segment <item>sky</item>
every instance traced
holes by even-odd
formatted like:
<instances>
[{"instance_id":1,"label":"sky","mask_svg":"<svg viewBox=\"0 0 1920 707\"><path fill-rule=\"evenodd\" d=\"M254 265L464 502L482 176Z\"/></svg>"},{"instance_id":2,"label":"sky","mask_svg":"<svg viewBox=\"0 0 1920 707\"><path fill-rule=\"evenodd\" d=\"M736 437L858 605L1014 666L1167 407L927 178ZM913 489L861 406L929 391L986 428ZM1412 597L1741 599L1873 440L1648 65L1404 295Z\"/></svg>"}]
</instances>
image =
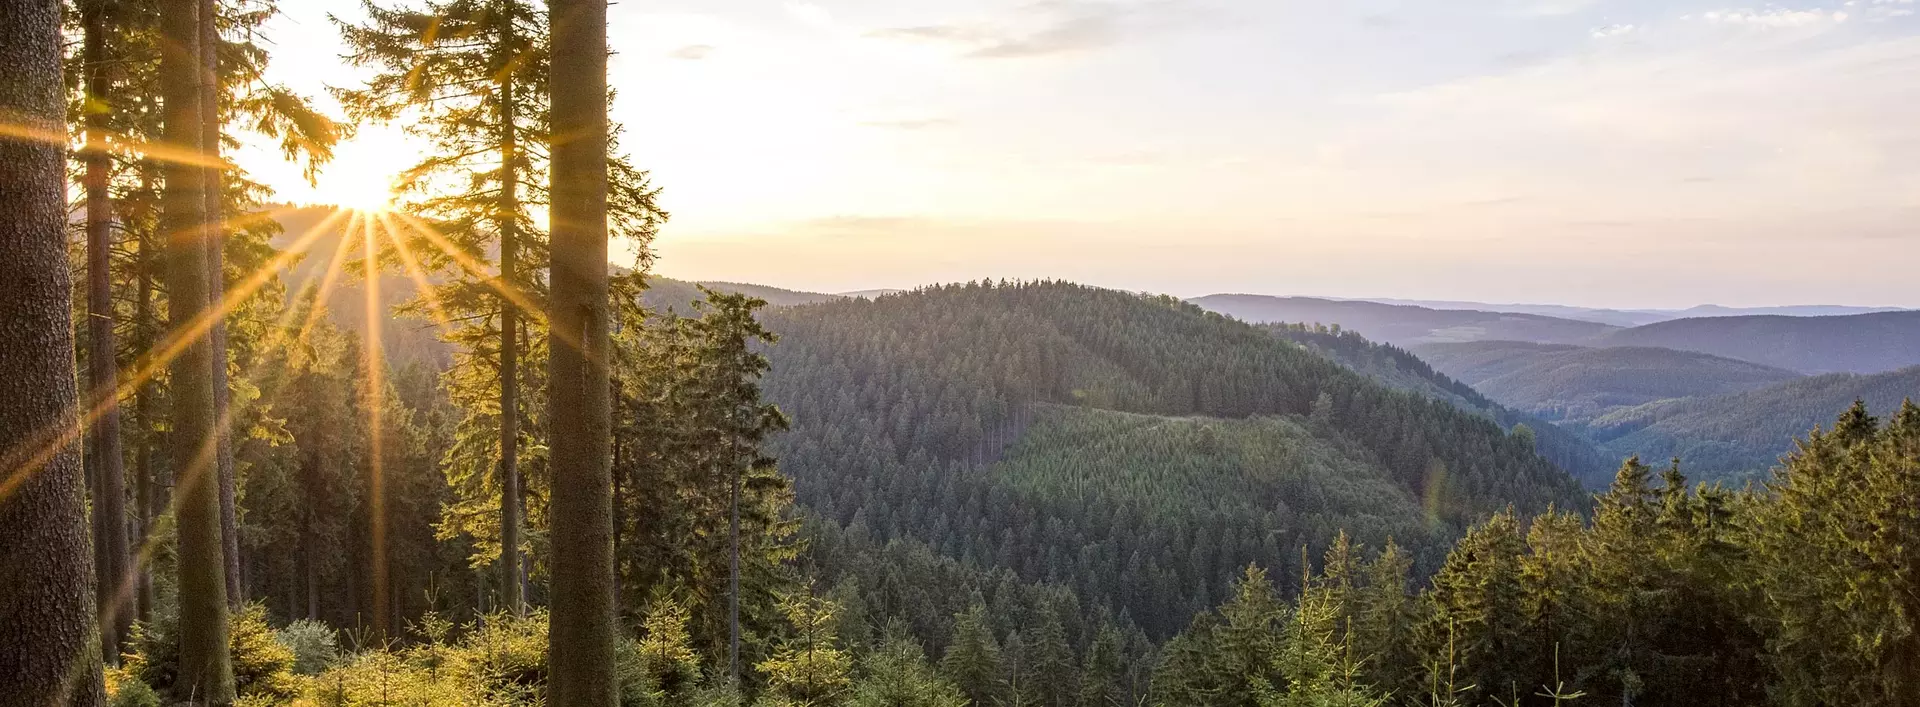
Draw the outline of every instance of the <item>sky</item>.
<instances>
[{"instance_id":1,"label":"sky","mask_svg":"<svg viewBox=\"0 0 1920 707\"><path fill-rule=\"evenodd\" d=\"M739 281L832 292L987 278L1053 278L1186 296L1220 292L1538 302L1617 307L1809 304L1920 305L1920 20L1914 0L1821 0L1745 6L1718 0L1346 0L624 0L611 5L612 81L625 152L652 175L672 218L655 244L658 272L675 277ZM266 150L247 149L241 163L292 202L367 203L421 150L392 126L364 125L314 186ZM358 0L297 0L265 29L277 52L270 79L317 97L362 76L346 64L327 13L357 17Z\"/></svg>"}]
</instances>

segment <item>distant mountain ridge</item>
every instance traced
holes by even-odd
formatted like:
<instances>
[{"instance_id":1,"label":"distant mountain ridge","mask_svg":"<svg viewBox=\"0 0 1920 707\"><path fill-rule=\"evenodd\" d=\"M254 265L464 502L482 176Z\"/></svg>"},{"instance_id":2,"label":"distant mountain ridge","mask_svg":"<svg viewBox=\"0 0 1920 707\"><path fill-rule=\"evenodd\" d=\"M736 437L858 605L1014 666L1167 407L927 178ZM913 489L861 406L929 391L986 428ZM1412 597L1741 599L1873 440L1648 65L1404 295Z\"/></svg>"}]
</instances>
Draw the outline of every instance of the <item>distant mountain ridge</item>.
<instances>
[{"instance_id":1,"label":"distant mountain ridge","mask_svg":"<svg viewBox=\"0 0 1920 707\"><path fill-rule=\"evenodd\" d=\"M1920 364L1920 311L1899 311L1827 317L1801 317L1773 315L1687 318L1611 332L1590 342L1602 346L1652 346L1705 353L1809 373L1847 372L1877 373Z\"/></svg>"},{"instance_id":2,"label":"distant mountain ridge","mask_svg":"<svg viewBox=\"0 0 1920 707\"><path fill-rule=\"evenodd\" d=\"M1200 307L1253 323L1321 323L1354 330L1372 340L1403 346L1482 341L1517 341L1541 344L1571 344L1592 347L1653 347L1708 354L1811 374L1834 372L1876 373L1920 364L1920 310L1898 310L1834 316L1734 315L1735 309L1713 306L1698 307L1685 311L1703 314L1629 327L1537 314L1429 307L1368 301L1221 293L1189 300ZM1815 305L1768 309L1799 312L1852 311L1849 307Z\"/></svg>"},{"instance_id":3,"label":"distant mountain ridge","mask_svg":"<svg viewBox=\"0 0 1920 707\"><path fill-rule=\"evenodd\" d=\"M1430 365L1492 399L1553 421L1582 422L1620 409L1668 399L1728 394L1753 390L1804 377L1798 372L1708 354L1652 347L1587 348L1578 346L1489 341L1485 342L1426 344L1412 350Z\"/></svg>"},{"instance_id":4,"label":"distant mountain ridge","mask_svg":"<svg viewBox=\"0 0 1920 707\"><path fill-rule=\"evenodd\" d=\"M1611 325L1532 314L1443 309L1372 302L1241 294L1218 294L1188 300L1202 308L1253 323L1273 323L1290 322L1336 324L1354 330L1372 340L1401 346L1445 341L1512 340L1547 342L1576 342L1596 337L1619 328Z\"/></svg>"}]
</instances>

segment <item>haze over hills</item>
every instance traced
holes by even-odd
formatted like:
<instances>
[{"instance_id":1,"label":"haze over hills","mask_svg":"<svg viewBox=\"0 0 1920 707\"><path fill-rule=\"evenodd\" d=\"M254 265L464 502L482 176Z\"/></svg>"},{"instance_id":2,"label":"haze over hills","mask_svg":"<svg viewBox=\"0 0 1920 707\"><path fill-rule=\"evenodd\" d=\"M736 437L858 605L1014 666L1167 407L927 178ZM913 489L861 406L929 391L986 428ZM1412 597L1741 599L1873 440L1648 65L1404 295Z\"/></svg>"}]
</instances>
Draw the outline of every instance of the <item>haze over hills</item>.
<instances>
[{"instance_id":1,"label":"haze over hills","mask_svg":"<svg viewBox=\"0 0 1920 707\"><path fill-rule=\"evenodd\" d=\"M1427 344L1414 347L1412 351L1434 367L1492 399L1549 420L1580 422L1623 408L1666 399L1725 394L1752 390L1803 377L1797 372L1701 353L1649 347L1622 347L1600 348L1520 342L1489 341L1483 342Z\"/></svg>"},{"instance_id":2,"label":"haze over hills","mask_svg":"<svg viewBox=\"0 0 1920 707\"><path fill-rule=\"evenodd\" d=\"M1548 342L1572 342L1590 339L1618 328L1611 325L1532 314L1443 309L1362 301L1238 294L1217 294L1189 300L1202 308L1254 323L1299 322L1333 324L1359 332L1371 340L1400 345L1448 341L1517 340Z\"/></svg>"},{"instance_id":3,"label":"haze over hills","mask_svg":"<svg viewBox=\"0 0 1920 707\"><path fill-rule=\"evenodd\" d=\"M1624 327L1632 327L1675 319L1696 317L1766 315L1803 316L1839 316L1903 310L1904 308L1839 305L1797 305L1750 307L1730 307L1708 304L1679 309L1622 309L1594 308L1552 304L1494 303L1467 301L1382 298L1342 298L1393 304L1411 305L1439 309L1451 309L1534 314L1601 323Z\"/></svg>"},{"instance_id":4,"label":"haze over hills","mask_svg":"<svg viewBox=\"0 0 1920 707\"><path fill-rule=\"evenodd\" d=\"M1613 332L1592 341L1603 346L1655 346L1707 353L1810 373L1842 372L1875 373L1920 364L1920 311L1899 311L1831 317L1748 316L1681 319Z\"/></svg>"},{"instance_id":5,"label":"haze over hills","mask_svg":"<svg viewBox=\"0 0 1920 707\"><path fill-rule=\"evenodd\" d=\"M1710 354L1804 373L1847 372L1874 373L1920 364L1920 311L1898 310L1836 316L1730 315L1735 309L1703 305L1682 312L1702 314L1628 327L1535 314L1437 308L1365 301L1235 294L1204 296L1191 301L1205 308L1251 322L1307 322L1341 326L1378 341L1406 346L1454 342L1507 341L1599 347L1656 347ZM1854 311L1861 308L1822 306L1768 308L1797 312Z\"/></svg>"}]
</instances>

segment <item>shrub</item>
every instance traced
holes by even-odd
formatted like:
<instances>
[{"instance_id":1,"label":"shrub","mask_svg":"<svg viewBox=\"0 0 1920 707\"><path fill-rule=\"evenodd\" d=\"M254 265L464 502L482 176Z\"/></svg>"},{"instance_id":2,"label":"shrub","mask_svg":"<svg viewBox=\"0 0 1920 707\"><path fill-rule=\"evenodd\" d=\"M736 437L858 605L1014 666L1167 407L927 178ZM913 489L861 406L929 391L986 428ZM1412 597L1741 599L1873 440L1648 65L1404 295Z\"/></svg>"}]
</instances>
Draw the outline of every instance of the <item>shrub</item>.
<instances>
[{"instance_id":1,"label":"shrub","mask_svg":"<svg viewBox=\"0 0 1920 707\"><path fill-rule=\"evenodd\" d=\"M105 674L105 684L107 689L108 707L160 707L161 703L158 694L149 686L137 678L134 674L123 668L108 667Z\"/></svg>"},{"instance_id":2,"label":"shrub","mask_svg":"<svg viewBox=\"0 0 1920 707\"><path fill-rule=\"evenodd\" d=\"M293 622L276 632L275 639L293 653L293 672L300 675L317 675L332 665L340 657L336 632L324 623L312 620L302 619Z\"/></svg>"},{"instance_id":3,"label":"shrub","mask_svg":"<svg viewBox=\"0 0 1920 707\"><path fill-rule=\"evenodd\" d=\"M275 640L272 628L268 625L264 607L255 603L230 616L230 645L237 696L276 699L291 698L298 689L292 671L295 657L293 651ZM178 680L179 651L177 615L169 612L156 615L153 621L135 625L131 644L135 650L126 660L125 671L162 694L172 692Z\"/></svg>"}]
</instances>

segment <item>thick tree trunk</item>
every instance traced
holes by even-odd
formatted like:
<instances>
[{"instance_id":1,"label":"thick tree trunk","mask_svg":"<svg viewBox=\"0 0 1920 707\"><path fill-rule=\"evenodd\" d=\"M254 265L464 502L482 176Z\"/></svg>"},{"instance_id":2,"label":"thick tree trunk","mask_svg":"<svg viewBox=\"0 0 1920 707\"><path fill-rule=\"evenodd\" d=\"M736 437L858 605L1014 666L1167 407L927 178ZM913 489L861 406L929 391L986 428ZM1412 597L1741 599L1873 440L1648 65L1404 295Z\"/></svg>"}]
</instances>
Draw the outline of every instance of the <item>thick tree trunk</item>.
<instances>
[{"instance_id":1,"label":"thick tree trunk","mask_svg":"<svg viewBox=\"0 0 1920 707\"><path fill-rule=\"evenodd\" d=\"M208 300L216 308L224 298L224 266L223 251L227 229L222 210L224 189L222 169L219 165L222 127L219 110L218 47L220 42L215 20L216 0L201 0L199 32L202 66L202 146L210 161L204 177L207 231L206 252L209 283ZM213 320L209 334L216 425L215 462L218 474L221 531L228 604L237 609L246 601L238 536L237 493L231 439L231 421L229 412L230 388L228 377L227 338L224 315Z\"/></svg>"},{"instance_id":2,"label":"thick tree trunk","mask_svg":"<svg viewBox=\"0 0 1920 707\"><path fill-rule=\"evenodd\" d=\"M77 396L71 326L71 283L66 249L65 150L62 141L0 137L0 280L7 288L0 300L0 500L0 632L0 700L20 705L100 705L103 697L102 675L95 633L94 577L91 565L80 452L72 445ZM40 134L64 135L65 101L61 70L61 3L57 0L9 0L0 7L0 117Z\"/></svg>"},{"instance_id":3,"label":"thick tree trunk","mask_svg":"<svg viewBox=\"0 0 1920 707\"><path fill-rule=\"evenodd\" d=\"M117 665L122 645L130 629L132 589L129 568L124 476L118 404L117 357L110 272L113 216L109 188L110 158L103 149L87 149L84 158L88 304L87 308L89 408L102 405L103 412L88 429L87 465L94 484L95 547L103 657L108 663ZM83 48L87 101L84 113L87 142L96 146L106 140L110 79L108 71L107 36L110 30L110 2L95 0L85 6Z\"/></svg>"},{"instance_id":4,"label":"thick tree trunk","mask_svg":"<svg viewBox=\"0 0 1920 707\"><path fill-rule=\"evenodd\" d=\"M608 157L606 0L551 0L548 7L551 25L552 156L549 336L550 381L549 390L552 566L549 703L555 707L611 707L617 703L613 666L614 630L610 455L610 416L607 179Z\"/></svg>"},{"instance_id":5,"label":"thick tree trunk","mask_svg":"<svg viewBox=\"0 0 1920 707\"><path fill-rule=\"evenodd\" d=\"M519 313L514 299L501 294L500 395L501 423L500 427L501 519L501 584L504 604L514 616L523 616L525 612L525 590L520 551L522 515L521 481L517 461L519 427L518 386ZM501 288L506 289L517 287L518 257L517 137L514 86L511 71L502 71L499 114L502 128L502 180L498 219L500 233ZM511 35L502 38L502 46L513 46Z\"/></svg>"},{"instance_id":6,"label":"thick tree trunk","mask_svg":"<svg viewBox=\"0 0 1920 707\"><path fill-rule=\"evenodd\" d=\"M192 336L191 341L171 363L172 439L180 621L180 671L175 696L201 704L226 705L234 700L234 680L228 646L228 611L217 470L212 468L216 451L212 348L204 332L195 332L208 308L209 280L206 235L205 166L177 161L166 164L163 229L169 241L166 253L170 317L175 336ZM185 154L200 154L204 135L203 66L199 53L201 0L169 0L162 6L161 77L166 141Z\"/></svg>"}]
</instances>

